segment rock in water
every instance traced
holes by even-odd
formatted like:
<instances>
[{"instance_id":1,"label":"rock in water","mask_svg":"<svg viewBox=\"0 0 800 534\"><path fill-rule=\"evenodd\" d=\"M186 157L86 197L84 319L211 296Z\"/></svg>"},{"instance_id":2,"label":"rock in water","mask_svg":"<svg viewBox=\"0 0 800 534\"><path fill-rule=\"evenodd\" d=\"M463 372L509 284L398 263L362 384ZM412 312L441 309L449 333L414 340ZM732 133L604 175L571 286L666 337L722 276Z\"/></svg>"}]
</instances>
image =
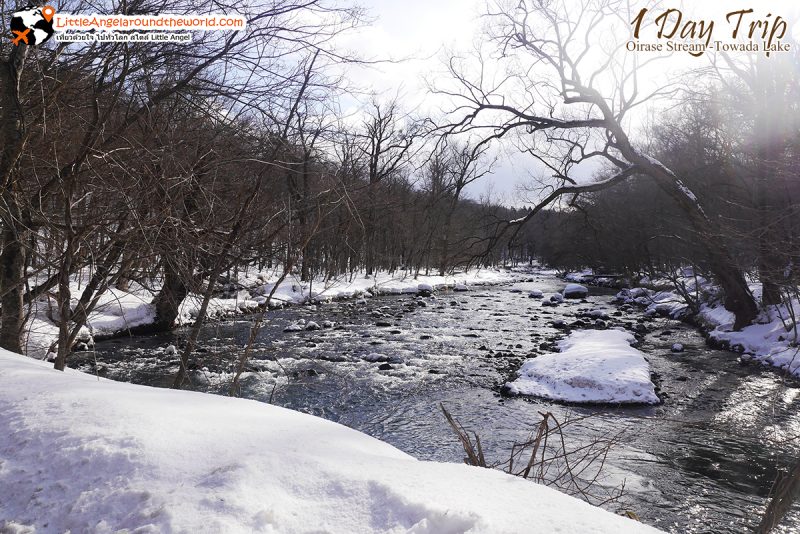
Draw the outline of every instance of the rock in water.
<instances>
[{"instance_id":1,"label":"rock in water","mask_svg":"<svg viewBox=\"0 0 800 534\"><path fill-rule=\"evenodd\" d=\"M566 298L572 298L579 299L587 297L589 292L587 288L579 284L568 284L563 291L563 296Z\"/></svg>"},{"instance_id":2,"label":"rock in water","mask_svg":"<svg viewBox=\"0 0 800 534\"><path fill-rule=\"evenodd\" d=\"M683 345L679 343L674 343L671 348L672 353L680 353L685 351L683 350L685 350Z\"/></svg>"}]
</instances>

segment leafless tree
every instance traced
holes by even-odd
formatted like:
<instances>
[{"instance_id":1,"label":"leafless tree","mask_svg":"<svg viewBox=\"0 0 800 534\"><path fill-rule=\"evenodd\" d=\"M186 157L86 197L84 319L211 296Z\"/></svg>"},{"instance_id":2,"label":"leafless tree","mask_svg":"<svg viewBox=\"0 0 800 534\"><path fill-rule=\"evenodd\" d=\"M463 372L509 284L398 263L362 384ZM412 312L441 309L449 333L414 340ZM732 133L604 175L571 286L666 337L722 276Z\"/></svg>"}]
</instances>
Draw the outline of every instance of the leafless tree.
<instances>
[{"instance_id":1,"label":"leafless tree","mask_svg":"<svg viewBox=\"0 0 800 534\"><path fill-rule=\"evenodd\" d=\"M634 177L646 176L651 179L680 206L706 252L711 270L724 290L726 307L734 312L736 329L748 325L757 315L756 304L743 276L726 247L719 241L714 221L710 219L696 196L673 171L640 148L627 132L632 112L657 96L669 93L673 89L666 86L644 91L639 77L648 62L639 63L621 49L623 42L614 47L598 42L599 36L620 28L627 36L628 13L626 3L619 0L582 0L579 5L533 1L501 2L488 14L490 25L486 36L495 46L501 63L492 70L479 53L477 68L456 57L451 58L449 68L455 84L454 88L439 88L439 92L457 100L448 121L440 125L447 133L466 132L483 135L485 143L517 134L516 141L551 172L556 183L524 217L500 226L499 235L511 230L513 235L542 209L564 195L578 195L608 188ZM582 184L574 176L575 168L590 162L601 162L614 170L606 179ZM596 56L599 50L603 51L602 59Z\"/></svg>"}]
</instances>

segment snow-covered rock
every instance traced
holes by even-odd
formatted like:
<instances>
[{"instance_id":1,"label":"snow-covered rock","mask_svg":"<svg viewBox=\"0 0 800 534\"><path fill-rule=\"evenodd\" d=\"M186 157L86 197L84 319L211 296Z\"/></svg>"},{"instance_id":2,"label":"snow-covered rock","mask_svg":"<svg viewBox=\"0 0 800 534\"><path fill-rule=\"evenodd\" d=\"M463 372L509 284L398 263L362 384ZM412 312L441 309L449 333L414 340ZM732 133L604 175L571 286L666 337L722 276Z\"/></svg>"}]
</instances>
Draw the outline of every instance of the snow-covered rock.
<instances>
[{"instance_id":1,"label":"snow-covered rock","mask_svg":"<svg viewBox=\"0 0 800 534\"><path fill-rule=\"evenodd\" d=\"M305 326L305 330L310 331L318 330L321 328L319 324L313 321L308 321Z\"/></svg>"},{"instance_id":2,"label":"snow-covered rock","mask_svg":"<svg viewBox=\"0 0 800 534\"><path fill-rule=\"evenodd\" d=\"M529 298L532 298L539 299L543 298L543 292L540 290L536 289L529 291Z\"/></svg>"},{"instance_id":3,"label":"snow-covered rock","mask_svg":"<svg viewBox=\"0 0 800 534\"><path fill-rule=\"evenodd\" d=\"M453 287L454 291L459 292L465 292L469 291L469 288L466 283L462 282L457 282Z\"/></svg>"},{"instance_id":4,"label":"snow-covered rock","mask_svg":"<svg viewBox=\"0 0 800 534\"><path fill-rule=\"evenodd\" d=\"M530 395L562 401L580 403L618 403L655 404L660 403L650 378L650 366L640 351L630 346L635 340L632 334L619 330L579 330L558 343L561 352L544 354L524 362L518 373L519 378L505 385L510 394Z\"/></svg>"},{"instance_id":5,"label":"snow-covered rock","mask_svg":"<svg viewBox=\"0 0 800 534\"><path fill-rule=\"evenodd\" d=\"M584 286L576 283L571 283L566 286L563 291L563 296L566 298L583 298L587 297L589 293L588 289Z\"/></svg>"},{"instance_id":6,"label":"snow-covered rock","mask_svg":"<svg viewBox=\"0 0 800 534\"><path fill-rule=\"evenodd\" d=\"M680 343L674 343L671 348L672 353L679 353L684 352L684 346Z\"/></svg>"},{"instance_id":7,"label":"snow-covered rock","mask_svg":"<svg viewBox=\"0 0 800 534\"><path fill-rule=\"evenodd\" d=\"M429 295L433 293L434 289L432 285L427 283L420 283L417 287L418 292L423 295Z\"/></svg>"},{"instance_id":8,"label":"snow-covered rock","mask_svg":"<svg viewBox=\"0 0 800 534\"><path fill-rule=\"evenodd\" d=\"M573 272L566 274L564 278L568 281L573 282L584 282L593 275L593 271L590 269L578 272Z\"/></svg>"},{"instance_id":9,"label":"snow-covered rock","mask_svg":"<svg viewBox=\"0 0 800 534\"><path fill-rule=\"evenodd\" d=\"M301 532L362 533L502 533L559 532L565 534L655 534L659 530L595 507L541 485L494 470L455 464L419 461L389 445L338 424L268 404L210 394L147 387L105 380L73 371L57 372L45 363L0 350L0 450L3 463L0 472L0 517L12 532L154 532L297 533Z\"/></svg>"},{"instance_id":10,"label":"snow-covered rock","mask_svg":"<svg viewBox=\"0 0 800 534\"><path fill-rule=\"evenodd\" d=\"M305 320L300 320L291 324L284 328L284 332L296 332L306 330Z\"/></svg>"}]
</instances>

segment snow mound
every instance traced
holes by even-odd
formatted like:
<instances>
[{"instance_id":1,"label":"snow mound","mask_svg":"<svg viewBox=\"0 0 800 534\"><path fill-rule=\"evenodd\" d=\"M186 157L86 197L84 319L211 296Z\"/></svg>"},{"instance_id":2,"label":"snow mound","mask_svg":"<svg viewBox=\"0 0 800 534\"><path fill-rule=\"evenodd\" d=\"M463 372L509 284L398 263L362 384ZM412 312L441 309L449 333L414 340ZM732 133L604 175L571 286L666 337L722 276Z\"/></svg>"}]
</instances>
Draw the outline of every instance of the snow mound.
<instances>
[{"instance_id":1,"label":"snow mound","mask_svg":"<svg viewBox=\"0 0 800 534\"><path fill-rule=\"evenodd\" d=\"M507 384L507 389L511 394L528 395L575 403L655 404L660 402L650 378L650 368L642 353L629 345L636 340L631 334L620 330L578 330L559 343L560 353L550 353L525 361L518 372L519 378Z\"/></svg>"},{"instance_id":2,"label":"snow mound","mask_svg":"<svg viewBox=\"0 0 800 534\"><path fill-rule=\"evenodd\" d=\"M168 390L102 380L74 371L58 372L41 362L0 350L0 486L3 490L0 511L6 527L39 532L184 532L267 533L331 532L433 533L560 532L564 534L657 533L656 529L605 511L540 485L493 470L462 465L418 461L385 443L335 423L263 403L194 392Z\"/></svg>"}]
</instances>

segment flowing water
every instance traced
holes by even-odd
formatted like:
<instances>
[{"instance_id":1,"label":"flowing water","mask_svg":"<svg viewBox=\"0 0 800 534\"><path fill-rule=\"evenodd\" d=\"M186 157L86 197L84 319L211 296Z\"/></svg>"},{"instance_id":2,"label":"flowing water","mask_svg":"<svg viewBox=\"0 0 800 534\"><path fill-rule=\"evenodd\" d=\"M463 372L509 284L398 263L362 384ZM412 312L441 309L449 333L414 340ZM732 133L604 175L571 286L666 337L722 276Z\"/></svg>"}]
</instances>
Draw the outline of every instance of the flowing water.
<instances>
[{"instance_id":1,"label":"flowing water","mask_svg":"<svg viewBox=\"0 0 800 534\"><path fill-rule=\"evenodd\" d=\"M460 462L465 455L439 409L440 402L468 429L478 433L488 457L505 460L513 442L526 439L541 419L540 412L552 412L558 419L593 414L570 428L567 435L581 441L612 433L623 433L606 463L607 485L625 482L625 497L607 507L616 511L633 511L645 522L673 532L748 532L757 524L776 473L800 460L800 384L755 365L741 365L733 353L708 348L697 331L673 320L644 317L638 309L612 304L613 291L595 288L587 299L545 308L527 294L532 288L551 293L561 290L565 283L548 273L533 273L528 281L502 286L475 288L465 293L439 292L432 299L408 295L289 308L269 313L243 380L241 396L292 408L336 421L388 442L420 459ZM642 322L648 329L639 346L651 364L663 404L653 407L575 407L536 399L500 397L499 388L528 355L546 352L565 332L552 324L560 320L571 323L583 312L599 308L607 310L609 326L633 327ZM113 339L96 344L97 372L111 379L168 387L177 368L177 356L164 352L168 344L180 345L187 332L180 330L169 334ZM204 326L190 376L192 389L221 393L228 392L234 362L248 338L252 321L242 319ZM300 320L336 323L314 331L284 332L286 327ZM780 531L800 533L800 512L796 506ZM73 364L95 373L94 354L75 354ZM674 342L684 344L686 351L677 355L669 350Z\"/></svg>"}]
</instances>

